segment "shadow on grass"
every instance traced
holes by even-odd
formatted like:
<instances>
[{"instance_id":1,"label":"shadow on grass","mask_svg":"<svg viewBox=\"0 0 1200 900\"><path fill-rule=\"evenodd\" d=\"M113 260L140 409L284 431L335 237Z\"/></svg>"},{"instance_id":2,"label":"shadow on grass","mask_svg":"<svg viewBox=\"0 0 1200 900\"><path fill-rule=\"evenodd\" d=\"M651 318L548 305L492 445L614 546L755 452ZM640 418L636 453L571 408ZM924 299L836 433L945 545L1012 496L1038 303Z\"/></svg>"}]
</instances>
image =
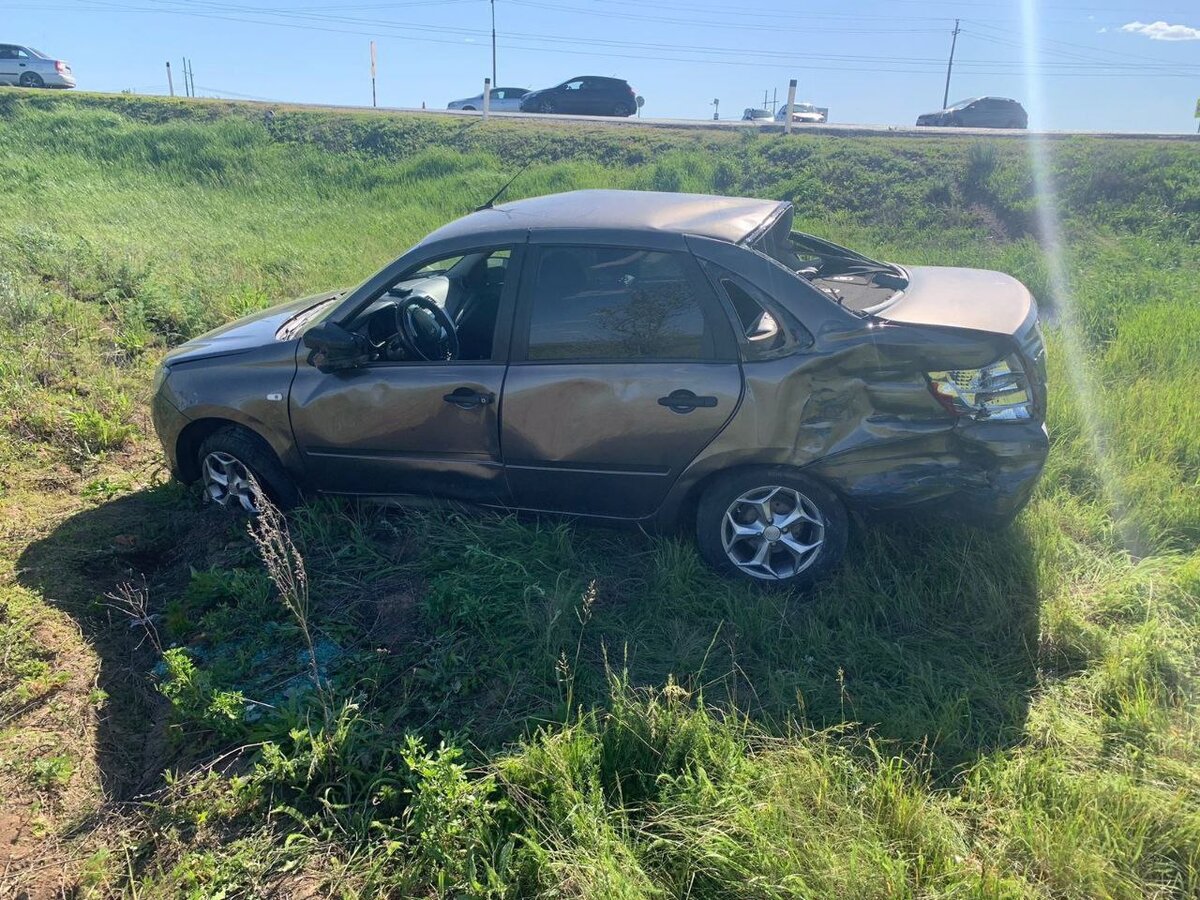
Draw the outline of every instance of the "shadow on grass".
<instances>
[{"instance_id":1,"label":"shadow on grass","mask_svg":"<svg viewBox=\"0 0 1200 900\"><path fill-rule=\"evenodd\" d=\"M406 513L323 502L298 510L289 519L312 583L313 621L320 666L384 728L450 734L487 752L546 723L563 722L610 699L609 673L624 672L633 686L674 684L700 701L747 716L776 734L795 722L818 728L846 725L869 733L895 751L925 753L937 778L1020 738L1036 673L1038 594L1033 554L1020 527L998 534L944 526L888 526L854 537L842 572L808 598L722 580L703 567L690 543L550 521L437 513ZM100 687L109 695L99 734L99 762L108 796L124 800L155 787L164 768L187 763L190 754L287 733L303 700L278 689L304 674L306 657L278 604L205 587L206 608L186 607L193 619L170 626L164 612L210 571L259 593L262 572L242 522L201 506L181 489L170 486L133 494L79 513L21 555L19 580L73 614L101 657ZM146 587L163 642L183 640L219 690L242 691L250 702L276 711L235 733L214 736L202 722L186 723L168 739L166 703L152 685L157 655L144 630L108 605L105 595L123 583Z\"/></svg>"},{"instance_id":2,"label":"shadow on grass","mask_svg":"<svg viewBox=\"0 0 1200 900\"><path fill-rule=\"evenodd\" d=\"M484 747L510 740L538 720L562 721L570 716L565 704L603 704L608 698L607 670L624 670L633 686L660 686L669 680L710 705L736 710L776 734L795 722L818 729L850 723L899 751L925 750L938 778L1020 738L1036 676L1039 601L1034 555L1021 528L992 533L943 524L878 527L854 538L840 573L807 598L713 577L688 543L551 523L519 524L510 519L478 523L427 518L421 526L422 539L435 549L427 562L424 610L434 631L454 636L442 654L453 661L450 683L463 686L449 728L466 724Z\"/></svg>"},{"instance_id":3,"label":"shadow on grass","mask_svg":"<svg viewBox=\"0 0 1200 900\"><path fill-rule=\"evenodd\" d=\"M178 485L165 485L118 498L70 516L47 537L28 546L17 562L17 580L72 616L101 659L97 686L108 695L100 716L97 740L97 759L106 796L115 801L127 800L158 785L171 755L166 732L168 707L148 676L159 656L146 630L106 596L126 584L147 595L152 611L160 614L164 599L180 592L189 581L191 568L219 556L234 536L230 523L200 508Z\"/></svg>"}]
</instances>

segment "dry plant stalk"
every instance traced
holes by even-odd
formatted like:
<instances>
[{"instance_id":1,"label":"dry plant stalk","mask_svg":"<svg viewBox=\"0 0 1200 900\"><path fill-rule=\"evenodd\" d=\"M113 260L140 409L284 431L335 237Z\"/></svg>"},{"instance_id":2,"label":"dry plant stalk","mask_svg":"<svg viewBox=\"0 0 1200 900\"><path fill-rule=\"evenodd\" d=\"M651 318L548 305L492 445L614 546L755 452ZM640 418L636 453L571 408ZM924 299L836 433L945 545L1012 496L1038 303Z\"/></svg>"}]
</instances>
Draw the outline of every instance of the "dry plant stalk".
<instances>
[{"instance_id":1,"label":"dry plant stalk","mask_svg":"<svg viewBox=\"0 0 1200 900\"><path fill-rule=\"evenodd\" d=\"M106 600L110 601L104 605L128 618L131 628L140 627L144 629L144 638L137 644L138 649L148 639L159 656L164 652L154 620L157 616L149 611L149 592L143 575L141 586L136 586L127 582L120 584L115 590L105 594Z\"/></svg>"},{"instance_id":2,"label":"dry plant stalk","mask_svg":"<svg viewBox=\"0 0 1200 900\"><path fill-rule=\"evenodd\" d=\"M254 481L253 486L258 512L250 524L249 531L269 576L285 606L299 624L308 651L311 679L326 711L330 708L322 679L309 623L310 600L308 579L304 560L291 537L285 517Z\"/></svg>"}]
</instances>

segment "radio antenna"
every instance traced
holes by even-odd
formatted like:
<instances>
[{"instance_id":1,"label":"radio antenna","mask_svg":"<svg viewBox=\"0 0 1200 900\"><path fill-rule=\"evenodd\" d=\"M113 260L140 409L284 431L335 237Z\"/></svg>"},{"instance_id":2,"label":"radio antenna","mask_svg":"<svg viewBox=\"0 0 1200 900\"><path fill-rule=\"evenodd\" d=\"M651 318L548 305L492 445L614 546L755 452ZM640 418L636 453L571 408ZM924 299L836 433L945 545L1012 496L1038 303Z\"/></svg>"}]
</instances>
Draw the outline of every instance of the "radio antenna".
<instances>
[{"instance_id":1,"label":"radio antenna","mask_svg":"<svg viewBox=\"0 0 1200 900\"><path fill-rule=\"evenodd\" d=\"M476 212L493 208L494 204L520 176L532 165L533 160L532 156L521 169L511 178L493 195L483 204L475 209Z\"/></svg>"}]
</instances>

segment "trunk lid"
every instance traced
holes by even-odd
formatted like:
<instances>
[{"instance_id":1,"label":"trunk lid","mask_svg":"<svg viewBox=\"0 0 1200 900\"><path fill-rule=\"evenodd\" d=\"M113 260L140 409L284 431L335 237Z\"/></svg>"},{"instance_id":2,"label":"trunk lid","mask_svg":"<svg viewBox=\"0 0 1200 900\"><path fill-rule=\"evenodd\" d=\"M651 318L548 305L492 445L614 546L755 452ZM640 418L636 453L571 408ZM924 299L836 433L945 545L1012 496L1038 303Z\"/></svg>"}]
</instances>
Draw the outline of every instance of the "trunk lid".
<instances>
[{"instance_id":1,"label":"trunk lid","mask_svg":"<svg viewBox=\"0 0 1200 900\"><path fill-rule=\"evenodd\" d=\"M876 313L877 318L894 323L948 326L1019 337L1032 325L1036 326L1037 306L1029 290L1017 279L999 272L966 268L916 266L906 268L910 282L901 296Z\"/></svg>"}]
</instances>

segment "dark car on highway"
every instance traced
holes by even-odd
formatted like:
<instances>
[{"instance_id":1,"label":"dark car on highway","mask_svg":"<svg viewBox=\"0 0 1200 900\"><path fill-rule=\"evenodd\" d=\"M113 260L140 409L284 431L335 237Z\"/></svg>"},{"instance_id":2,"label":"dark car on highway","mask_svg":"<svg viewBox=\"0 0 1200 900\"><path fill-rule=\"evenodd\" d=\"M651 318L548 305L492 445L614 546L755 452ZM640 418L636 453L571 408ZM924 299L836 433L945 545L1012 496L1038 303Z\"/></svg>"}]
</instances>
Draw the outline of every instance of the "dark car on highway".
<instances>
[{"instance_id":1,"label":"dark car on highway","mask_svg":"<svg viewBox=\"0 0 1200 900\"><path fill-rule=\"evenodd\" d=\"M921 115L916 122L916 126L975 127L1017 129L1027 128L1028 122L1027 114L1021 104L1011 99L996 97L977 97L960 101L942 110Z\"/></svg>"},{"instance_id":2,"label":"dark car on highway","mask_svg":"<svg viewBox=\"0 0 1200 900\"><path fill-rule=\"evenodd\" d=\"M283 506L297 501L301 492L398 500L439 497L490 507L567 514L693 532L705 560L724 573L767 582L804 585L829 572L844 554L851 512L923 518L935 513L978 525L1004 524L1024 506L1047 457L1045 363L1035 300L1020 282L999 272L886 263L792 228L793 206L788 202L670 193L594 190L543 196L482 209L443 226L354 289L293 301L224 326L170 351L157 375L151 414L173 472L219 505L254 513L261 498L252 481Z\"/></svg>"},{"instance_id":3,"label":"dark car on highway","mask_svg":"<svg viewBox=\"0 0 1200 900\"><path fill-rule=\"evenodd\" d=\"M522 99L520 109L526 112L627 117L634 114L638 108L636 93L625 80L596 76L579 76L553 87L529 92Z\"/></svg>"}]
</instances>

